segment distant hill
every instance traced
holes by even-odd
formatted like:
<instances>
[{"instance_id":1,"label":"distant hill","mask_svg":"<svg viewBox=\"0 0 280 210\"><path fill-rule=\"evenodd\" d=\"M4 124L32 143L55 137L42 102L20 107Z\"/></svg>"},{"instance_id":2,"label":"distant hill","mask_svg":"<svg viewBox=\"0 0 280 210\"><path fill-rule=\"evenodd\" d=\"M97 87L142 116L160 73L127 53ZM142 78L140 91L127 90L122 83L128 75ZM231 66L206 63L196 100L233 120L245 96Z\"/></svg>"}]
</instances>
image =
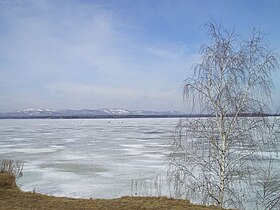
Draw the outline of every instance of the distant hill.
<instances>
[{"instance_id":1,"label":"distant hill","mask_svg":"<svg viewBox=\"0 0 280 210\"><path fill-rule=\"evenodd\" d=\"M206 114L187 114L182 112L174 111L154 111L136 110L132 111L125 109L117 108L113 108L109 109L105 108L106 109L98 109L94 110L90 109L75 110L63 109L28 109L20 110L13 112L0 113L0 119L16 119L49 118L57 119L60 118L66 119L79 118L159 118L170 117L168 118L175 117L213 117L216 115ZM280 116L279 114L254 113L241 113L240 116L245 117L268 116ZM228 114L228 116L233 116L232 114Z\"/></svg>"},{"instance_id":2,"label":"distant hill","mask_svg":"<svg viewBox=\"0 0 280 210\"><path fill-rule=\"evenodd\" d=\"M174 111L154 111L136 110L132 111L124 109L117 108L113 108L109 109L105 108L106 109L98 109L94 110L88 109L77 110L61 109L28 109L20 110L13 112L0 113L0 118L4 119L11 118L19 118L17 119L26 118L124 118L133 117L137 118L142 117L180 117L187 116L187 114L182 112Z\"/></svg>"}]
</instances>

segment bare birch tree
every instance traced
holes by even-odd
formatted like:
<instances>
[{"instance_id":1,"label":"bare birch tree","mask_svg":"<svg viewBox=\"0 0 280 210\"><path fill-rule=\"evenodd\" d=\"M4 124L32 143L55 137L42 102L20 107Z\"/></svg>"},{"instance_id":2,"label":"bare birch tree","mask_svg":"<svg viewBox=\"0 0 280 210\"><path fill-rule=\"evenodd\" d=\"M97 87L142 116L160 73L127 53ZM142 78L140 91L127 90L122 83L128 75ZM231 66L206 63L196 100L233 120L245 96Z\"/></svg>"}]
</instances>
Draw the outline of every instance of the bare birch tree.
<instances>
[{"instance_id":1,"label":"bare birch tree","mask_svg":"<svg viewBox=\"0 0 280 210\"><path fill-rule=\"evenodd\" d=\"M244 41L233 31L226 30L214 23L208 22L205 27L211 40L210 44L204 44L201 48L201 63L194 65L194 77L186 79L184 90L184 96L188 103L192 103L195 110L209 116L197 118L181 120L177 128L176 136L172 143L169 158L169 166L168 175L175 191L175 196L188 198L195 202L222 207L229 207L244 208L243 203L253 202L251 196L247 197L249 189L248 185L251 177L255 172L256 161L252 161L260 151L261 146L272 140L268 138L257 138L256 134L267 128L270 122L263 114L269 112L267 103L271 98L271 91L273 86L271 75L278 67L278 58L269 48L263 35L257 30L253 30L251 37Z\"/></svg>"}]
</instances>

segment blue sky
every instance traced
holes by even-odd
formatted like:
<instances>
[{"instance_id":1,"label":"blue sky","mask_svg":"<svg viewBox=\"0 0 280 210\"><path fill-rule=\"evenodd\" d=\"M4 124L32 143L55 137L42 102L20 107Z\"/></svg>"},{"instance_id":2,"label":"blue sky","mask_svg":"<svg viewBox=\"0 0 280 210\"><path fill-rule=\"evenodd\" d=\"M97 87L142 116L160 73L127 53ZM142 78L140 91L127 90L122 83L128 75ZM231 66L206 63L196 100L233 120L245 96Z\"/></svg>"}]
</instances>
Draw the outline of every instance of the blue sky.
<instances>
[{"instance_id":1,"label":"blue sky","mask_svg":"<svg viewBox=\"0 0 280 210\"><path fill-rule=\"evenodd\" d=\"M266 33L271 47L279 53L280 45L280 1L276 0L263 1L253 0L115 0L22 0L15 1L0 0L0 112L11 111L28 108L62 108L71 109L124 108L132 110L142 109L149 110L175 110L187 112L191 112L190 106L183 101L182 90L184 79L192 75L191 67L194 63L199 62L199 49L202 43L207 42L208 38L200 25L212 19L229 28L234 28L240 35L245 36L249 34L253 27L259 28ZM280 87L278 83L280 76L276 74L275 81L274 107L280 105Z\"/></svg>"}]
</instances>

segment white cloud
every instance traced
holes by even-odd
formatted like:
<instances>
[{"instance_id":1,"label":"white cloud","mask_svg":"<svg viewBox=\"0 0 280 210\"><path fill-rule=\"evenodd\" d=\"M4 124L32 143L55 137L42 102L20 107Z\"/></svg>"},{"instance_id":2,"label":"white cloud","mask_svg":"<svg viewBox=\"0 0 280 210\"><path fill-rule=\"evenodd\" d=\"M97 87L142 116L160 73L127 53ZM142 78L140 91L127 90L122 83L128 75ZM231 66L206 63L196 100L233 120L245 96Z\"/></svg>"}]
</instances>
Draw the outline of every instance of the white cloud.
<instances>
[{"instance_id":1,"label":"white cloud","mask_svg":"<svg viewBox=\"0 0 280 210\"><path fill-rule=\"evenodd\" d=\"M186 46L176 43L153 43L137 39L137 34L130 34L129 28L136 28L128 23L124 29L125 20L117 18L112 12L94 4L86 5L80 5L71 1L65 8L55 1L30 1L26 5L19 2L4 7L2 15L3 20L0 24L7 24L6 33L0 33L0 59L5 61L0 64L1 77L0 81L10 95L5 95L7 101L11 101L15 110L27 105L31 107L40 105L44 107L49 106L53 108L68 106L72 108L122 107L132 109L148 108L157 110L166 109L176 109L184 111L185 107L182 104L181 90L182 82L188 74L188 69L194 61L198 61L198 56L190 52ZM0 109L6 109L10 107L8 103L1 103ZM17 94L17 89L21 89L21 95ZM12 80L14 85L10 86Z\"/></svg>"}]
</instances>

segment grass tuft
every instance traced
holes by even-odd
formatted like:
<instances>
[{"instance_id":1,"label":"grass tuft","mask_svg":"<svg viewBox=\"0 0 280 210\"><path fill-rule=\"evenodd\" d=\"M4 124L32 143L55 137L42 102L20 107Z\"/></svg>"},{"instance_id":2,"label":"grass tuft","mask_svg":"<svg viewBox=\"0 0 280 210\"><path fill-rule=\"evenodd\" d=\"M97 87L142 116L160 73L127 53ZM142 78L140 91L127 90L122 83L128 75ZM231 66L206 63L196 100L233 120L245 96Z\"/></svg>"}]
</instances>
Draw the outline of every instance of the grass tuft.
<instances>
[{"instance_id":1,"label":"grass tuft","mask_svg":"<svg viewBox=\"0 0 280 210\"><path fill-rule=\"evenodd\" d=\"M22 177L23 172L22 174L24 164L23 162L16 160L7 159L4 159L0 160L0 173L8 173L14 177L17 181L20 177Z\"/></svg>"}]
</instances>

